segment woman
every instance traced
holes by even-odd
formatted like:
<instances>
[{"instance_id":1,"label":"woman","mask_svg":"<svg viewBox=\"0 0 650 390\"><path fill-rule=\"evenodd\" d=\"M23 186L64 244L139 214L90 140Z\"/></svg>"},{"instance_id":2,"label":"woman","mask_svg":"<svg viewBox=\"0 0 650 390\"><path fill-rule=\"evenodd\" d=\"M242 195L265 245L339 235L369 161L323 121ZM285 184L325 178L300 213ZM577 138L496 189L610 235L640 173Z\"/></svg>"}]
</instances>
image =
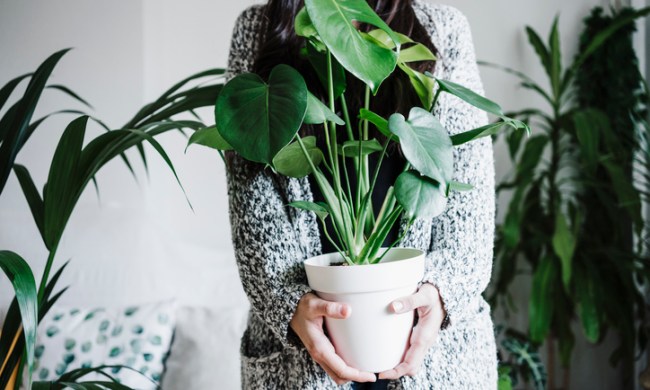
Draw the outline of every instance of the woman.
<instances>
[{"instance_id":1,"label":"woman","mask_svg":"<svg viewBox=\"0 0 650 390\"><path fill-rule=\"evenodd\" d=\"M427 253L425 278L417 293L394 302L391 307L394 312L416 311L418 317L404 361L394 369L379 374L362 372L348 366L337 354L323 331L323 317L344 318L352 314L346 304L320 300L308 288L302 264L303 259L320 254L324 245L315 215L285 206L295 200L312 200L315 195L308 179L292 179L276 175L231 153L228 157L228 186L233 240L241 279L252 306L241 348L243 387L247 389L327 389L334 388L447 389L493 389L497 383L496 349L488 304L480 297L491 275L494 223L494 173L491 139L484 138L456 148L454 153L455 181L473 184L472 192L452 193L445 214L428 221L419 220L410 228L400 246L420 248ZM370 4L394 30L404 33L434 49L439 59L435 64L420 64L439 78L450 80L483 94L468 22L460 12L448 6L432 5L420 0L369 0ZM299 41L293 32L293 18L302 6L301 0L270 0L268 5L248 8L236 21L228 66L230 77L249 70L265 75L277 63L287 63L302 71L311 87L317 83L299 54ZM451 96L443 93L433 112L452 134L487 124L487 115ZM417 99L398 75L383 85L372 109L385 115L417 105ZM361 98L361 85L350 83L346 93ZM384 183L390 182L392 172L382 173ZM399 153L393 153L395 163L399 162Z\"/></svg>"}]
</instances>

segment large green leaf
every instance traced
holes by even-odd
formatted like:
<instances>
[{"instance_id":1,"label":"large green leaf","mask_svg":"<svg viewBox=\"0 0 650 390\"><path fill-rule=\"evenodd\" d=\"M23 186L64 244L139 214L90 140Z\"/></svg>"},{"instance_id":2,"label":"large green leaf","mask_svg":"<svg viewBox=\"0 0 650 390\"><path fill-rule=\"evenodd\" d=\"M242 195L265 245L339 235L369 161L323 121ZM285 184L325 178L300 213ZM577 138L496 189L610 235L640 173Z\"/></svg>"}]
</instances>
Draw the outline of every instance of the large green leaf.
<instances>
[{"instance_id":1,"label":"large green leaf","mask_svg":"<svg viewBox=\"0 0 650 390\"><path fill-rule=\"evenodd\" d=\"M28 380L27 387L29 390L31 383L31 375L33 371L36 336L38 309L38 303L36 285L34 277L31 269L25 260L15 253L8 251L0 251L0 267L12 283L20 311L25 343L28 371ZM0 365L4 361L5 356L0 357Z\"/></svg>"},{"instance_id":2,"label":"large green leaf","mask_svg":"<svg viewBox=\"0 0 650 390\"><path fill-rule=\"evenodd\" d=\"M445 210L447 203L447 199L439 183L425 176L422 176L417 172L411 170L400 174L395 183L395 196L398 202L404 209L409 218L415 218L430 219L439 215Z\"/></svg>"},{"instance_id":3,"label":"large green leaf","mask_svg":"<svg viewBox=\"0 0 650 390\"><path fill-rule=\"evenodd\" d=\"M532 378L536 390L546 390L547 373L543 363L542 362L538 350L527 341L519 340L513 337L506 337L502 343L503 346L518 367Z\"/></svg>"},{"instance_id":4,"label":"large green leaf","mask_svg":"<svg viewBox=\"0 0 650 390\"><path fill-rule=\"evenodd\" d=\"M554 301L553 294L555 283L557 283L557 277L558 271L553 257L546 257L542 258L534 273L531 291L531 295L529 309L529 319L530 337L533 342L540 343L545 339L550 329L553 316L553 311Z\"/></svg>"},{"instance_id":5,"label":"large green leaf","mask_svg":"<svg viewBox=\"0 0 650 390\"><path fill-rule=\"evenodd\" d=\"M365 0L305 0L305 5L310 18L321 39L343 67L370 87L375 94L380 85L395 69L398 53L380 46L362 36L355 26L353 22L367 23L381 29L391 36L397 47L399 47L399 38L390 28L373 10Z\"/></svg>"},{"instance_id":6,"label":"large green leaf","mask_svg":"<svg viewBox=\"0 0 650 390\"><path fill-rule=\"evenodd\" d=\"M302 139L303 145L309 155L311 162L308 160L299 142L296 141L284 147L273 159L273 166L276 171L285 176L297 178L301 178L306 176L313 172L311 163L316 167L323 161L323 152L316 146L316 136L309 136Z\"/></svg>"},{"instance_id":7,"label":"large green leaf","mask_svg":"<svg viewBox=\"0 0 650 390\"><path fill-rule=\"evenodd\" d=\"M69 124L60 139L54 154L47 179L47 191L44 197L44 230L47 249L53 249L61 236L77 200L80 183L74 179L79 176L79 164L81 160L81 154L88 117L83 116L76 119Z\"/></svg>"},{"instance_id":8,"label":"large green leaf","mask_svg":"<svg viewBox=\"0 0 650 390\"><path fill-rule=\"evenodd\" d=\"M61 58L69 49L65 49L55 53L46 59L33 74L25 92L21 99L14 104L4 115L0 122L0 131L2 143L0 146L0 193L2 192L13 166L16 157L19 151L29 137L27 130L39 100L47 82L55 66ZM13 88L8 88L3 90L6 92Z\"/></svg>"},{"instance_id":9,"label":"large green leaf","mask_svg":"<svg viewBox=\"0 0 650 390\"><path fill-rule=\"evenodd\" d=\"M389 119L389 128L391 132L399 137L402 150L406 158L413 167L422 174L440 183L443 193L445 193L447 185L451 180L453 172L453 148L451 140L446 130L436 118L429 111L416 107L410 110L408 122L401 114L393 114Z\"/></svg>"},{"instance_id":10,"label":"large green leaf","mask_svg":"<svg viewBox=\"0 0 650 390\"><path fill-rule=\"evenodd\" d=\"M561 261L562 267L562 280L566 291L569 291L573 266L572 262L576 244L576 239L569 227L565 217L560 211L556 214L555 228L552 240L552 245L555 253Z\"/></svg>"},{"instance_id":11,"label":"large green leaf","mask_svg":"<svg viewBox=\"0 0 650 390\"><path fill-rule=\"evenodd\" d=\"M319 219L324 220L329 214L329 209L327 205L323 203L318 203L306 201L296 201L288 204L291 206L303 210L307 211L314 212Z\"/></svg>"},{"instance_id":12,"label":"large green leaf","mask_svg":"<svg viewBox=\"0 0 650 390\"><path fill-rule=\"evenodd\" d=\"M259 76L248 73L233 78L222 90L216 104L216 126L223 137L241 156L250 161L271 164L274 156L291 141L301 127L307 108L308 91L304 80L298 72L289 66L281 64L275 67L271 72L268 83L264 82Z\"/></svg>"}]
</instances>

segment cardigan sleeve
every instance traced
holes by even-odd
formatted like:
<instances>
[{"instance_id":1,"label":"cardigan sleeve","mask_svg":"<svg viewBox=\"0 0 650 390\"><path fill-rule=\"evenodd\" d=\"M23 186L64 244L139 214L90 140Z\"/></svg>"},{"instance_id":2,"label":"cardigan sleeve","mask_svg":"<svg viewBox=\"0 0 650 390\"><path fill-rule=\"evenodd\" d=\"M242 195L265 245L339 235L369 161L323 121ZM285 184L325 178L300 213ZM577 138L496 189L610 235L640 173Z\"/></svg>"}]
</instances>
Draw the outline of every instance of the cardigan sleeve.
<instances>
[{"instance_id":1,"label":"cardigan sleeve","mask_svg":"<svg viewBox=\"0 0 650 390\"><path fill-rule=\"evenodd\" d=\"M448 200L448 205L444 213L432 221L431 239L424 281L434 284L439 291L451 324L462 320L477 311L481 294L486 288L491 277L495 223L494 165L491 139L487 137L454 148L454 181L473 185L473 190L465 192L452 192ZM441 77L469 88L480 95L484 94L476 60L470 27L466 17L453 7L445 7L432 16L444 18L444 29L436 32L439 42ZM451 95L445 93L440 96L437 114L451 135L485 125L488 121L487 114Z\"/></svg>"},{"instance_id":2,"label":"cardigan sleeve","mask_svg":"<svg viewBox=\"0 0 650 390\"><path fill-rule=\"evenodd\" d=\"M230 219L235 256L242 284L255 314L263 320L285 347L294 345L288 340L289 324L300 298L310 290L306 283L302 263L305 256L300 246L300 240L292 224L292 220L285 204L277 179L260 165L249 162L232 152L227 152L227 181ZM238 18L234 30L228 64L228 78L250 70L254 56L254 46L258 41L260 14L260 7L250 7Z\"/></svg>"}]
</instances>

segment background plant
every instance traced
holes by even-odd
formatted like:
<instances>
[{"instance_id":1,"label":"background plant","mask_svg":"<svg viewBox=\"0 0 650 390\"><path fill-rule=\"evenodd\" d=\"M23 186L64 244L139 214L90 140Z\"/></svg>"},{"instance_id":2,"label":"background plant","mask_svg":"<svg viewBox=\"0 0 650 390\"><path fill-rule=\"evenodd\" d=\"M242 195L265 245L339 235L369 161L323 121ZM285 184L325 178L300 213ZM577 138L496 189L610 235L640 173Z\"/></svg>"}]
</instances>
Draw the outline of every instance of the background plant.
<instances>
[{"instance_id":1,"label":"background plant","mask_svg":"<svg viewBox=\"0 0 650 390\"><path fill-rule=\"evenodd\" d=\"M51 55L36 71L13 79L0 90L0 110L2 110L14 91L23 80L30 79L25 91L4 113L0 123L0 192L13 170L19 182L45 246L49 253L39 287L35 283L33 273L28 263L17 254L9 251L0 251L0 266L12 282L16 296L8 309L0 337L0 388L6 388L16 370L26 364L30 381L33 368L35 339L37 324L68 288L63 288L55 292L57 283L67 263L51 275L59 243L78 200L91 181L97 186L95 175L105 164L117 157L122 159L132 174L134 173L131 163L125 152L133 147L137 148L146 168L147 162L143 142L148 142L164 160L176 177L174 167L155 136L172 130L197 129L205 127L193 110L213 104L221 87L220 77L225 73L222 69L213 69L199 73L181 81L161 95L157 100L146 105L123 127L112 130L99 120L92 119L107 131L84 144L86 129L90 116L83 115L69 123L58 142L43 191L39 192L26 167L14 163L19 151L35 131L51 114L32 121L33 115L44 89L51 88L64 92L87 106L85 101L67 87L56 85L46 85L52 71L67 49ZM63 375L58 383L34 385L38 388L62 388L96 369L86 372L76 371ZM127 388L118 384L86 382L70 386L78 389ZM187 84L208 77L216 77L218 81L187 88ZM179 120L172 117L188 113L194 115L197 120ZM56 113L84 114L75 110L64 110Z\"/></svg>"},{"instance_id":2,"label":"background plant","mask_svg":"<svg viewBox=\"0 0 650 390\"><path fill-rule=\"evenodd\" d=\"M409 225L417 218L431 219L444 211L450 190L470 190L470 185L452 182L453 166L453 147L495 133L503 126L526 130L525 123L507 117L497 104L458 84L418 72L409 65L414 62L435 60L435 56L423 45L395 32L362 0L347 1L335 0L322 1L306 0L304 9L298 13L295 23L296 34L305 38L305 55L323 81L327 94L324 103L310 92L302 76L287 64L275 67L266 81L251 72L237 76L225 85L216 104L216 127L196 135L189 143L199 142L223 150L233 149L245 159L270 166L278 173L292 177L312 175L326 202L316 203L304 201L294 202L292 206L314 212L322 223L325 234L349 264L367 264L381 261L383 244L392 227L405 215ZM501 118L500 122L452 136L431 112L441 93L449 93L480 109ZM407 119L398 112L385 119L371 111L371 94L376 94L384 80L397 70L408 76L422 106L411 108ZM398 144L407 162L402 173L388 190L379 210L373 210L371 198L384 157L391 144ZM344 91L346 76L358 78L366 85L365 104L359 113L349 113ZM303 125L319 125L316 130L323 132L327 148L319 149L314 136L303 137L298 133ZM378 153L378 163L371 168L368 155ZM376 29L364 32L354 22L359 22ZM331 218L333 231L328 233L326 218ZM371 125L375 127L381 139L375 138L370 130ZM346 160L350 161L354 172L348 173ZM209 136L214 142L204 142Z\"/></svg>"},{"instance_id":3,"label":"background plant","mask_svg":"<svg viewBox=\"0 0 650 390\"><path fill-rule=\"evenodd\" d=\"M526 30L530 43L539 57L549 79L549 88L544 88L526 75L511 69L500 67L519 78L522 86L541 96L548 105L548 109L528 108L511 114L528 122L541 132L532 136L524 143L521 136L514 132L506 136L510 155L516 167L511 178L499 186L499 191L511 191L512 197L503 224L499 226L496 252L498 268L491 303L508 302L509 286L522 269L529 268L532 274L532 285L529 303L529 337L538 345L547 339L549 355L549 388L555 388L554 369L555 341L558 346L561 364L566 368L563 388L568 388L568 369L575 339L571 326L573 319L578 318L587 341L599 342L611 327L623 337L612 362L623 358L630 370L638 340L645 349L645 340L637 338L637 319L645 315L645 301L639 285L647 285L649 264L631 244L633 234L638 240L644 227L641 212L642 190L634 185L631 175L631 157L640 145L632 123L621 124L626 130L618 130L612 122L620 124L621 116L634 117L638 110L618 105L616 113L599 111L602 106L588 102L579 95L607 91L603 98L609 105L616 95L637 96L636 102L646 106L646 101L638 101L640 85L623 81L625 77L635 77L615 65L610 68L606 78L600 79L594 63L597 59L614 62L610 46L618 43L609 40L619 34L629 38L634 19L649 14L649 8L638 11L629 10L616 15L597 30L592 29L583 36L580 52L568 67L563 67L557 18L553 24L546 44L530 26ZM592 84L599 92L580 90L580 83Z\"/></svg>"}]
</instances>

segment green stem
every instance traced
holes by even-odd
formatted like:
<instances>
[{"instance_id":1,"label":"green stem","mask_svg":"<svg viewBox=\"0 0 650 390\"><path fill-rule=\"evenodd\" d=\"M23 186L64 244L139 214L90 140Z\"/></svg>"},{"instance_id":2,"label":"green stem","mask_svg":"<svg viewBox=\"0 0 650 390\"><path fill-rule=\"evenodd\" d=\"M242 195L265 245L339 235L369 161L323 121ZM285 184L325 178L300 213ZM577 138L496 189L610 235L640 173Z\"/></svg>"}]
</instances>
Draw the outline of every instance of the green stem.
<instances>
[{"instance_id":1,"label":"green stem","mask_svg":"<svg viewBox=\"0 0 650 390\"><path fill-rule=\"evenodd\" d=\"M381 261L389 251L401 242L404 238L408 232L415 220L414 218L411 218L408 222L402 233L398 238L398 239L391 244L378 259L373 262L373 264L376 264L381 262ZM392 230L392 225L391 228Z\"/></svg>"},{"instance_id":2,"label":"green stem","mask_svg":"<svg viewBox=\"0 0 650 390\"><path fill-rule=\"evenodd\" d=\"M43 300L45 291L51 270L55 257L58 248L59 240L56 241L51 248L45 266L41 280L38 292L38 302L39 308L43 304Z\"/></svg>"},{"instance_id":3,"label":"green stem","mask_svg":"<svg viewBox=\"0 0 650 390\"><path fill-rule=\"evenodd\" d=\"M348 137L350 141L354 141L354 137L353 133L350 119L346 100L344 95L341 95L340 100L341 98L341 104L345 122L346 124L346 128L348 135Z\"/></svg>"},{"instance_id":4,"label":"green stem","mask_svg":"<svg viewBox=\"0 0 650 390\"><path fill-rule=\"evenodd\" d=\"M439 85L435 95L431 106L430 109L432 112L435 107L437 103L439 97L442 91L442 87L441 89Z\"/></svg>"}]
</instances>

